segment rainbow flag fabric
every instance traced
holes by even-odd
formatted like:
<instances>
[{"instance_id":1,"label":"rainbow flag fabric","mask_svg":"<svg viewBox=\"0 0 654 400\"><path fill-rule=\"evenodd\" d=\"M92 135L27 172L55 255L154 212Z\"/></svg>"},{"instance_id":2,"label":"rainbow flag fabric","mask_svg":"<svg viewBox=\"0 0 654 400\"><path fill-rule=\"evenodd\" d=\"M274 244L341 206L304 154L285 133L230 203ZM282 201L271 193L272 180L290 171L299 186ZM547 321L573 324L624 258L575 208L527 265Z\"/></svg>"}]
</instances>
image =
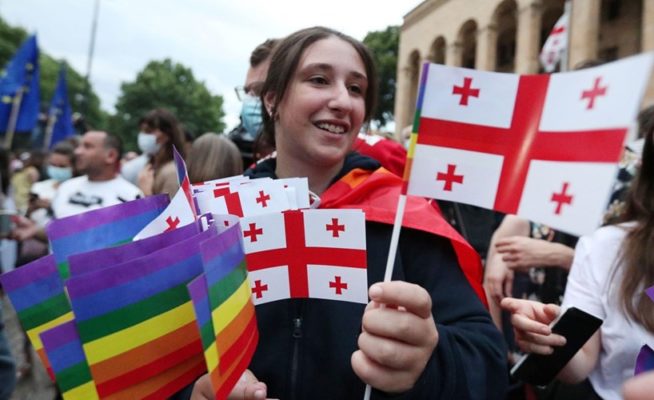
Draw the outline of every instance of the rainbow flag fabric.
<instances>
[{"instance_id":1,"label":"rainbow flag fabric","mask_svg":"<svg viewBox=\"0 0 654 400\"><path fill-rule=\"evenodd\" d=\"M203 272L199 243L216 235L217 231L213 225L207 230L145 256L117 265L75 276L67 281L67 287L83 349L99 394L101 398L145 398L158 399L170 396L192 382L206 370L203 358L201 341L186 284Z\"/></svg>"},{"instance_id":2,"label":"rainbow flag fabric","mask_svg":"<svg viewBox=\"0 0 654 400\"><path fill-rule=\"evenodd\" d=\"M31 343L50 376L54 380L54 375L43 348L43 344L39 335L50 328L73 319L73 315L64 291L63 283L60 277L53 255L48 255L0 276L0 281L16 312L17 316Z\"/></svg>"},{"instance_id":3,"label":"rainbow flag fabric","mask_svg":"<svg viewBox=\"0 0 654 400\"><path fill-rule=\"evenodd\" d=\"M70 255L108 247L130 242L138 232L161 213L169 203L168 195L157 195L94 210L64 218L54 220L46 226L46 231L62 280L70 276L68 261Z\"/></svg>"},{"instance_id":4,"label":"rainbow flag fabric","mask_svg":"<svg viewBox=\"0 0 654 400\"><path fill-rule=\"evenodd\" d=\"M196 320L202 333L205 357L216 399L225 399L249 364L258 343L258 332L255 313L245 263L245 258L240 238L241 234L240 227L236 225L227 229L218 236L211 238L200 244L204 269L205 283L194 282L190 289L197 313Z\"/></svg>"},{"instance_id":5,"label":"rainbow flag fabric","mask_svg":"<svg viewBox=\"0 0 654 400\"><path fill-rule=\"evenodd\" d=\"M74 321L73 319L44 332L40 336L47 356L55 376L56 382L62 394L63 399L68 400L78 399L83 400L90 400L99 399L81 344Z\"/></svg>"},{"instance_id":6,"label":"rainbow flag fabric","mask_svg":"<svg viewBox=\"0 0 654 400\"><path fill-rule=\"evenodd\" d=\"M68 260L71 276L77 276L86 273L92 272L123 263L137 258L142 257L186 239L191 236L198 234L201 229L199 224L193 223L171 231L144 239L117 246L76 254L69 256Z\"/></svg>"}]
</instances>

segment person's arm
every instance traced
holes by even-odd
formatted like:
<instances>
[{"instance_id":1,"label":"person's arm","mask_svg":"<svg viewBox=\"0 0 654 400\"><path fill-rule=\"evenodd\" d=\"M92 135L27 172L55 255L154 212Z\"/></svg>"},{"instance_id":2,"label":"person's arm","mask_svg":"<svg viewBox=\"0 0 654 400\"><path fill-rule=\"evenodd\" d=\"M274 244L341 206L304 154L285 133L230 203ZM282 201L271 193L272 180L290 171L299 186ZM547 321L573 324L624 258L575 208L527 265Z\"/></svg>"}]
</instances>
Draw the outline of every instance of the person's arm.
<instances>
[{"instance_id":1,"label":"person's arm","mask_svg":"<svg viewBox=\"0 0 654 400\"><path fill-rule=\"evenodd\" d=\"M457 259L449 240L406 228L400 237L400 255L392 278L421 286L424 290L415 290L410 304L399 304L403 295L387 302L401 306L396 312L412 313L405 321L419 321L416 327L424 333L416 336L407 330L411 322L386 327L386 339L383 352L391 359L412 360L411 369L418 365L422 368L411 388L403 393L391 393L374 390L376 398L415 399L505 399L507 382L506 349L500 333L494 326L488 313L475 293L458 265ZM372 313L369 307L364 318L366 326L372 326L375 319L383 319L384 313ZM368 375L361 376L361 368L354 366L355 372L365 381L373 383L384 371L373 371L374 378ZM392 362L373 355L375 347L360 349L379 364ZM403 289L398 286L392 290L395 294L386 293L382 296L395 296ZM424 308L431 308L431 316L422 315ZM426 293L431 300L431 307L425 296L419 293ZM399 379L406 379L408 375L395 375ZM379 298L377 293L371 292L372 299ZM428 351L436 339L435 350ZM390 380L394 375L385 373ZM390 387L391 383L385 383L384 388ZM404 335L411 336L405 342ZM435 329L430 325L435 322Z\"/></svg>"},{"instance_id":2,"label":"person's arm","mask_svg":"<svg viewBox=\"0 0 654 400\"><path fill-rule=\"evenodd\" d=\"M491 310L497 310L501 299L508 296L512 295L513 271L508 267L503 259L503 255L497 251L496 246L498 242L508 237L521 236L529 236L529 222L514 215L506 215L500 225L495 231L492 236L485 267L484 280L484 286L487 292L491 306Z\"/></svg>"},{"instance_id":3,"label":"person's arm","mask_svg":"<svg viewBox=\"0 0 654 400\"><path fill-rule=\"evenodd\" d=\"M513 270L527 270L533 267L541 266L546 267L557 267L569 270L571 266L574 255L574 249L563 244L551 242L545 240L532 238L521 236L510 236L496 242L495 246L498 253L502 255L502 259L508 267Z\"/></svg>"}]
</instances>

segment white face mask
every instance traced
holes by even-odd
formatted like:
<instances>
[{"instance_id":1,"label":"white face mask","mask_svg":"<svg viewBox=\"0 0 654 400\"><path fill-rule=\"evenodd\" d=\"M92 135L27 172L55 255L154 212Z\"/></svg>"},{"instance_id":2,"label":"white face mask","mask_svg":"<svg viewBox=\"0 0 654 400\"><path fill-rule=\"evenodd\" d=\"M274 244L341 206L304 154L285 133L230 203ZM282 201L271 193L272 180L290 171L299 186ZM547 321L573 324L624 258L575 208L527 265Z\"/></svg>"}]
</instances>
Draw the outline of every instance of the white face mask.
<instances>
[{"instance_id":1,"label":"white face mask","mask_svg":"<svg viewBox=\"0 0 654 400\"><path fill-rule=\"evenodd\" d=\"M160 148L160 144L156 142L157 139L155 134L150 134L143 132L139 132L137 139L137 143L140 150L145 154L150 156L156 154Z\"/></svg>"}]
</instances>

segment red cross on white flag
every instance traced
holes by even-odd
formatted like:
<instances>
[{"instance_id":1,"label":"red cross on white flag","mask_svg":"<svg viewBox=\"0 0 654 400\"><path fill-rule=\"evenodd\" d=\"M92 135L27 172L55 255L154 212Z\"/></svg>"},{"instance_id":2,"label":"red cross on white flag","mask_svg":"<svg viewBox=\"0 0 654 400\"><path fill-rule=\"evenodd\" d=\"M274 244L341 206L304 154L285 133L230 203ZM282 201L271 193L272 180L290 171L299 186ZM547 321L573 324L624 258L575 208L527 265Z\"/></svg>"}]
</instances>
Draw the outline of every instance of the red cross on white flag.
<instances>
[{"instance_id":1,"label":"red cross on white flag","mask_svg":"<svg viewBox=\"0 0 654 400\"><path fill-rule=\"evenodd\" d=\"M654 53L647 53L585 70L547 75L518 75L478 71L432 64L424 70L418 111L420 116L416 143L409 153L412 160L407 193L469 204L522 216L574 234L588 233L598 226L615 177L626 133L634 120L654 61ZM477 89L479 97L469 97L467 105L461 104L461 95L452 91L470 77L468 86ZM573 200L557 203L571 196Z\"/></svg>"},{"instance_id":2,"label":"red cross on white flag","mask_svg":"<svg viewBox=\"0 0 654 400\"><path fill-rule=\"evenodd\" d=\"M568 15L564 13L555 24L544 44L539 57L545 71L549 73L553 72L556 68L556 66L561 59L564 52L567 51L568 43L567 45L568 39L569 19Z\"/></svg>"},{"instance_id":3,"label":"red cross on white flag","mask_svg":"<svg viewBox=\"0 0 654 400\"><path fill-rule=\"evenodd\" d=\"M241 223L244 245L254 303L259 304L289 298L316 298L348 301L366 304L368 300L365 240L365 215L359 210L312 210L289 211L242 218Z\"/></svg>"},{"instance_id":4,"label":"red cross on white flag","mask_svg":"<svg viewBox=\"0 0 654 400\"><path fill-rule=\"evenodd\" d=\"M220 186L211 190L206 190L195 195L200 213L231 214L239 217L256 215L287 210L291 208L288 195L282 183L271 179L257 179L248 181L233 181L227 186Z\"/></svg>"}]
</instances>

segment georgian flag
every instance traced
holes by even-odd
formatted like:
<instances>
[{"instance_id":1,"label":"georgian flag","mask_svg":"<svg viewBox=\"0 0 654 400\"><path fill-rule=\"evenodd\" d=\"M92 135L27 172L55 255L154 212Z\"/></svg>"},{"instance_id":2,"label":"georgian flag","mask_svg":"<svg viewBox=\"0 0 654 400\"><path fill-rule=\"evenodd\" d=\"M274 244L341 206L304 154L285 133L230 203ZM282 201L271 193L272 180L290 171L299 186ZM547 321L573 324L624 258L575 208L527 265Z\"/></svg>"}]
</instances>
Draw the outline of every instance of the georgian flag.
<instances>
[{"instance_id":1,"label":"georgian flag","mask_svg":"<svg viewBox=\"0 0 654 400\"><path fill-rule=\"evenodd\" d=\"M635 118L654 60L654 53L647 53L585 70L547 75L518 75L488 72L426 64L420 89L418 134L408 156L411 168L406 193L475 205L521 216L578 235L590 232L600 223L617 171L617 163L622 152L625 135Z\"/></svg>"},{"instance_id":2,"label":"georgian flag","mask_svg":"<svg viewBox=\"0 0 654 400\"><path fill-rule=\"evenodd\" d=\"M282 211L290 209L290 203L283 184L274 180L251 180L238 185L232 184L215 188L216 189L196 193L196 199L200 213L230 214L242 217Z\"/></svg>"},{"instance_id":3,"label":"georgian flag","mask_svg":"<svg viewBox=\"0 0 654 400\"><path fill-rule=\"evenodd\" d=\"M539 56L540 60L545 72L550 73L554 71L563 54L567 51L568 46L569 14L564 13L555 24L545 42Z\"/></svg>"},{"instance_id":4,"label":"georgian flag","mask_svg":"<svg viewBox=\"0 0 654 400\"><path fill-rule=\"evenodd\" d=\"M173 148L174 159L177 171L180 186L168 205L161 214L142 229L133 239L134 241L144 239L159 234L173 230L189 224L195 222L197 218L190 182L187 172L186 165L183 159L174 146Z\"/></svg>"},{"instance_id":5,"label":"georgian flag","mask_svg":"<svg viewBox=\"0 0 654 400\"><path fill-rule=\"evenodd\" d=\"M295 210L242 218L241 228L254 304L260 304L290 298L315 298L347 301L365 304L368 303L364 213L359 210L320 209L322 210Z\"/></svg>"}]
</instances>

